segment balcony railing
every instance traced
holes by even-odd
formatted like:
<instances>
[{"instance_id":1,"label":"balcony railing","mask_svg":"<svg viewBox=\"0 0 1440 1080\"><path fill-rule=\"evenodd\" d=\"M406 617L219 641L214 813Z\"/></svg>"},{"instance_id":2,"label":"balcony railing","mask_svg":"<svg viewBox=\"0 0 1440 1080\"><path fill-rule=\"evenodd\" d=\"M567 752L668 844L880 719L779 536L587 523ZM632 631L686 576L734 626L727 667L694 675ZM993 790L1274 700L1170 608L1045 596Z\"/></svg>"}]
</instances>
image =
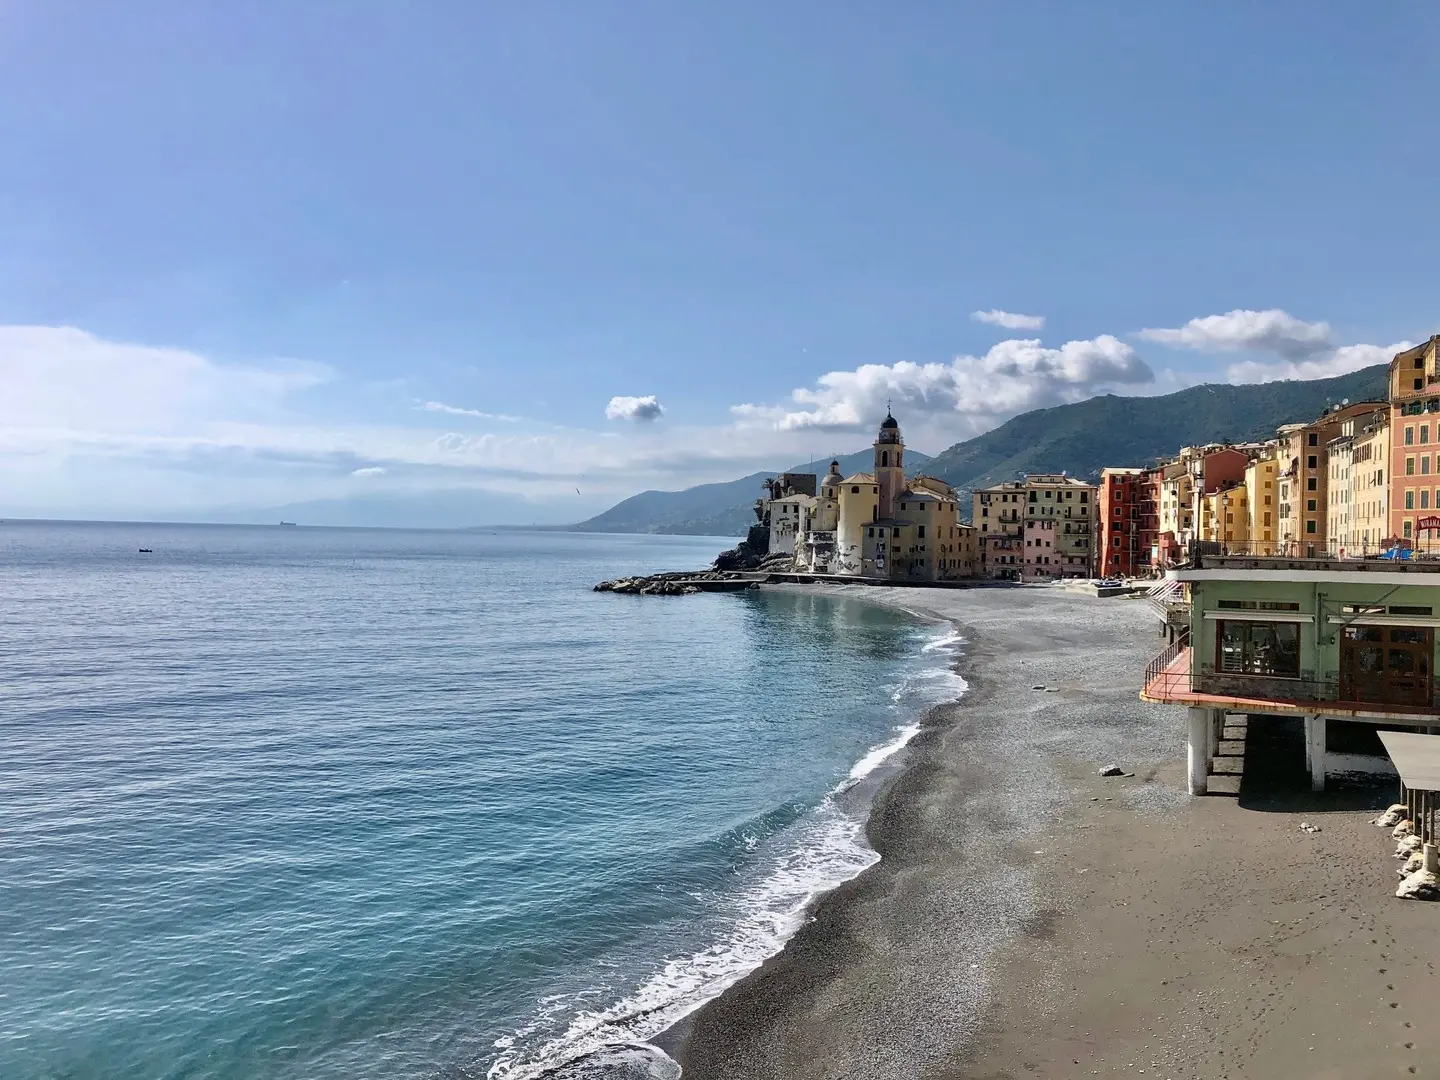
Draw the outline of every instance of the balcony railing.
<instances>
[{"instance_id":1,"label":"balcony railing","mask_svg":"<svg viewBox=\"0 0 1440 1080\"><path fill-rule=\"evenodd\" d=\"M1192 541L1189 550L1190 559L1198 568L1215 559L1242 560L1316 561L1354 563L1356 569L1368 568L1372 563L1375 569L1393 568L1397 564L1421 564L1416 567L1434 571L1440 568L1440 537L1417 540L1392 540L1384 543L1364 542L1356 544L1318 540L1295 539L1280 541Z\"/></svg>"},{"instance_id":2,"label":"balcony railing","mask_svg":"<svg viewBox=\"0 0 1440 1080\"><path fill-rule=\"evenodd\" d=\"M1417 700L1420 696L1432 694L1434 690L1396 687L1364 694L1333 679L1293 678L1275 676L1191 671L1194 656L1187 637L1171 645L1147 665L1144 698L1151 701L1198 706L1227 706L1239 711L1265 712L1276 709L1304 712L1434 715L1435 702Z\"/></svg>"}]
</instances>

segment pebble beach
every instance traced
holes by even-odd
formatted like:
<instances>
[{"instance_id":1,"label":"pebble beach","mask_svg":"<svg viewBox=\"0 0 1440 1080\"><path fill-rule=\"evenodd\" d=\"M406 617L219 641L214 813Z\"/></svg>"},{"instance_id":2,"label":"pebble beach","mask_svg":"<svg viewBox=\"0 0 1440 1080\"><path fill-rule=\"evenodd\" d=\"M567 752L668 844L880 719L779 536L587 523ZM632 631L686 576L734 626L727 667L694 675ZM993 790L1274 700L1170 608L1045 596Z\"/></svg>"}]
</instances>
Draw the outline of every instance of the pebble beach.
<instances>
[{"instance_id":1,"label":"pebble beach","mask_svg":"<svg viewBox=\"0 0 1440 1080\"><path fill-rule=\"evenodd\" d=\"M900 770L876 796L867 832L882 861L822 899L781 953L670 1031L662 1041L690 1080L929 1077L953 1080L1134 1074L1167 1077L1345 1077L1423 1075L1440 1046L1440 1031L1424 1020L1440 1000L1435 906L1395 900L1393 841L1369 822L1390 799L1386 787L1316 796L1191 798L1184 793L1183 711L1137 700L1145 662L1160 646L1155 615L1138 599L1100 599L1060 587L919 590L847 587L842 591L952 623L965 642L955 666L971 687L959 702L932 710ZM1130 775L1100 777L1112 765Z\"/></svg>"}]
</instances>

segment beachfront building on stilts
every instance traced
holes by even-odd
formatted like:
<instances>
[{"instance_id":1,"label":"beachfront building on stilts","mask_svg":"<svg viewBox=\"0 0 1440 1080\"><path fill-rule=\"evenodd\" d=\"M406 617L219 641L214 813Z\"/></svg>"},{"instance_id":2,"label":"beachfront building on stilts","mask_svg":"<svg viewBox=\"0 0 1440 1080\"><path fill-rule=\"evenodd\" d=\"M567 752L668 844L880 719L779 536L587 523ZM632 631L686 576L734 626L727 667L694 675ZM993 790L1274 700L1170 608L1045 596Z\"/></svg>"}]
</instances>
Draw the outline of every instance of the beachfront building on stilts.
<instances>
[{"instance_id":1,"label":"beachfront building on stilts","mask_svg":"<svg viewBox=\"0 0 1440 1080\"><path fill-rule=\"evenodd\" d=\"M1149 664L1142 699L1188 707L1188 787L1196 795L1214 789L1228 715L1245 719L1252 737L1257 723L1279 732L1293 731L1294 771L1304 770L1312 790L1323 790L1328 777L1361 774L1395 775L1376 732L1381 730L1440 731L1440 702L1436 682L1436 632L1440 625L1440 563L1346 558L1208 554L1197 550L1192 566L1167 573L1189 591L1190 628Z\"/></svg>"}]
</instances>

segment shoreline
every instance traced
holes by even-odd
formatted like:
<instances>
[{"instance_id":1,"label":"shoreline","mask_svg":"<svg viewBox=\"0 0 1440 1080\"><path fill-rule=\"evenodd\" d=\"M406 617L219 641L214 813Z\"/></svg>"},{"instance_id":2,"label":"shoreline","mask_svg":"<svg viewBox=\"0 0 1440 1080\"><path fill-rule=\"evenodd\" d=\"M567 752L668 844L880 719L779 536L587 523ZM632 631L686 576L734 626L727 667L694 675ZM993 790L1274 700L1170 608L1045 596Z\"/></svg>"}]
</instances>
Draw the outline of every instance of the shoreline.
<instances>
[{"instance_id":1,"label":"shoreline","mask_svg":"<svg viewBox=\"0 0 1440 1080\"><path fill-rule=\"evenodd\" d=\"M1088 615L1081 624L1112 615L1130 623L1131 638L1154 619L1134 606L1046 590L1009 590L948 593L943 601L914 591L868 589L847 593L928 619L948 621L965 643L953 666L970 687L959 701L934 708L871 804L865 835L880 861L816 900L806 921L775 955L653 1041L683 1068L684 1079L911 1075L927 1067L943 1067L969 1051L989 1015L997 957L1018 939L1046 931L1064 900L1043 886L1030 842L1043 822L1061 810L1066 799L1056 797L1054 765L1017 744L1002 715L1015 694L1017 711L1044 716L1052 708L1084 709L1081 687L1054 685L1055 694L1028 689L1040 681L1064 683L1055 660L1085 642L1037 624L1025 643L1025 623L1075 625L1065 616ZM1016 765L1029 772L1028 783L1006 787ZM1093 758L1107 740L1079 747ZM1142 707L1133 691L1127 700L1133 714ZM940 821L940 810L966 810Z\"/></svg>"},{"instance_id":2,"label":"shoreline","mask_svg":"<svg viewBox=\"0 0 1440 1080\"><path fill-rule=\"evenodd\" d=\"M960 671L972 688L953 709L957 723L933 726L911 743L904 765L877 793L866 833L882 860L818 900L808 921L776 955L664 1034L663 1044L689 1080L820 1080L923 1077L927 1080L1009 1080L1122 1074L1218 1080L1429 1075L1440 1052L1440 1028L1428 1020L1440 1006L1440 943L1433 906L1394 898L1393 840L1369 822L1394 796L1388 784L1313 795L1307 790L1195 798L1185 795L1183 710L1138 702L1144 659L1158 647L1154 617L1138 604L1033 590L997 606L958 595L887 594L897 606L951 617L966 640ZM1135 775L1104 780L1097 769L1112 763Z\"/></svg>"}]
</instances>

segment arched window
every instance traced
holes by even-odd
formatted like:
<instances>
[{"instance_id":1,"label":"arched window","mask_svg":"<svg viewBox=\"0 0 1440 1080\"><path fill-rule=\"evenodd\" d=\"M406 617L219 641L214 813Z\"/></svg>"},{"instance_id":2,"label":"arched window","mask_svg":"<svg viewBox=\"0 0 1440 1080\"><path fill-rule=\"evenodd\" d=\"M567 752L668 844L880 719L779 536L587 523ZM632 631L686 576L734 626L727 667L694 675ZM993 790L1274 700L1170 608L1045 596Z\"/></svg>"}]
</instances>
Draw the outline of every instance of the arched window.
<instances>
[{"instance_id":1,"label":"arched window","mask_svg":"<svg viewBox=\"0 0 1440 1080\"><path fill-rule=\"evenodd\" d=\"M881 459L881 463L882 467L887 467L889 463L888 460L888 451L882 451Z\"/></svg>"}]
</instances>

